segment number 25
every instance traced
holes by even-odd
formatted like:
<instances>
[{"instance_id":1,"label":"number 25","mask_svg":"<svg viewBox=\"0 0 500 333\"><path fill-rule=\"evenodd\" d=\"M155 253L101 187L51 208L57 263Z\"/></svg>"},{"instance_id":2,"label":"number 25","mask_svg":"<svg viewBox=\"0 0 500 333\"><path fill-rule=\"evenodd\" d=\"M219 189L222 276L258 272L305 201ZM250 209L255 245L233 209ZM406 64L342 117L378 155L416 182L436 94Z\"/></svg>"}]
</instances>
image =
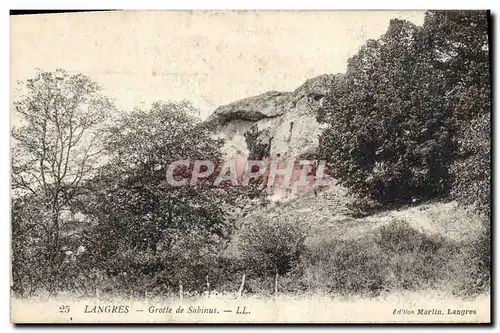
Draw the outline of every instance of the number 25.
<instances>
[{"instance_id":1,"label":"number 25","mask_svg":"<svg viewBox=\"0 0 500 333\"><path fill-rule=\"evenodd\" d=\"M67 305L61 305L59 308L59 312L62 313L69 313L70 309L71 308Z\"/></svg>"}]
</instances>

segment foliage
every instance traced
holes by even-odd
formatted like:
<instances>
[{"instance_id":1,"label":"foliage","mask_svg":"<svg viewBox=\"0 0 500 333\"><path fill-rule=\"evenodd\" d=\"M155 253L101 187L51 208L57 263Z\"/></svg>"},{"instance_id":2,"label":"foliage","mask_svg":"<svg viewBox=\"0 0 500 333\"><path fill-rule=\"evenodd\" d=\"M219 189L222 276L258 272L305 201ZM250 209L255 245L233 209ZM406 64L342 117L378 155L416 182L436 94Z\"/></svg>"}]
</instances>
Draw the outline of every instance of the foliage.
<instances>
[{"instance_id":1,"label":"foliage","mask_svg":"<svg viewBox=\"0 0 500 333\"><path fill-rule=\"evenodd\" d=\"M37 223L40 213L34 199L30 200L26 198L13 199L12 206L12 279L14 290L19 293L29 295L34 293L37 287L44 287L50 289L44 276L49 273L44 268L47 266L43 256L46 249L46 244L44 241L44 230L41 223Z\"/></svg>"},{"instance_id":2,"label":"foliage","mask_svg":"<svg viewBox=\"0 0 500 333\"><path fill-rule=\"evenodd\" d=\"M113 108L108 99L101 94L98 85L82 74L70 75L61 69L54 72L38 72L35 78L27 80L27 94L14 103L17 114L21 117L21 125L11 132L14 140L13 157L13 188L18 192L32 194L41 189L48 200L56 202L62 201L61 206L76 195L76 186L89 174L99 158L102 148L98 143L102 136L97 126L104 121Z\"/></svg>"},{"instance_id":3,"label":"foliage","mask_svg":"<svg viewBox=\"0 0 500 333\"><path fill-rule=\"evenodd\" d=\"M357 193L375 199L382 203L401 202L445 196L449 193L453 179L449 170L456 157L458 136L461 127L475 115L489 110L489 87L487 33L487 23L485 13L461 11L457 12L428 12L423 28L401 20L392 20L388 31L377 41L371 40L349 61L346 74L333 90L329 104L319 113L319 120L329 125L320 138L320 152L329 162L329 168L342 183Z\"/></svg>"},{"instance_id":4,"label":"foliage","mask_svg":"<svg viewBox=\"0 0 500 333\"><path fill-rule=\"evenodd\" d=\"M454 113L457 122L462 125L479 115L490 112L490 65L488 31L488 20L486 11L427 11L423 27L427 37L426 42L430 45L432 63L433 67L441 72L445 80L447 95L447 100Z\"/></svg>"},{"instance_id":5,"label":"foliage","mask_svg":"<svg viewBox=\"0 0 500 333\"><path fill-rule=\"evenodd\" d=\"M72 205L81 191L82 182L92 176L99 162L102 153L100 125L104 122L113 108L108 99L101 94L98 85L82 74L71 75L61 69L54 72L38 72L36 76L26 82L27 94L13 104L22 124L12 131L13 144L12 153L13 225L13 241L14 261L20 259L14 270L33 270L45 274L39 282L51 291L59 280L55 278L62 272L65 257L63 253L67 240L67 231L75 222ZM14 271L13 274L19 277L22 273Z\"/></svg>"},{"instance_id":6,"label":"foliage","mask_svg":"<svg viewBox=\"0 0 500 333\"><path fill-rule=\"evenodd\" d=\"M277 274L282 275L289 271L297 262L304 248L304 242L307 232L304 222L290 220L280 216L273 217L259 217L244 225L241 231L239 247L243 259L253 271L259 274Z\"/></svg>"},{"instance_id":7,"label":"foliage","mask_svg":"<svg viewBox=\"0 0 500 333\"><path fill-rule=\"evenodd\" d=\"M469 122L465 130L460 144L459 157L452 168L456 179L453 195L462 205L471 206L485 217L485 224L489 227L491 204L491 128L490 114L486 113Z\"/></svg>"},{"instance_id":8,"label":"foliage","mask_svg":"<svg viewBox=\"0 0 500 333\"><path fill-rule=\"evenodd\" d=\"M448 113L440 80L425 58L425 50L421 43L422 30L405 21L393 20L387 33L378 41L369 41L356 56L350 59L346 75L331 104L331 108L322 116L329 126L320 139L320 147L330 163L329 167L345 185L357 192L383 202L409 201L416 196L430 197L446 193L449 187L447 172L453 149Z\"/></svg>"},{"instance_id":9,"label":"foliage","mask_svg":"<svg viewBox=\"0 0 500 333\"><path fill-rule=\"evenodd\" d=\"M453 172L455 180L452 196L465 206L471 206L485 216L484 223L488 224L490 219L491 139L491 104L490 65L488 31L488 21L485 11L431 11L426 14L424 27L432 37L435 66L443 71L447 81L448 101L453 110L458 129L457 133L458 149L457 158L453 166Z\"/></svg>"},{"instance_id":10,"label":"foliage","mask_svg":"<svg viewBox=\"0 0 500 333\"><path fill-rule=\"evenodd\" d=\"M202 179L194 186L173 186L167 183L165 170L170 163L178 159L209 160L215 164L221 161L220 147L222 142L212 138L197 118L195 110L189 103L155 103L149 111L138 111L125 115L111 128L107 141L108 163L100 168L99 175L86 184L89 193L81 198L79 209L91 220L93 227L86 232L87 246L97 266L114 268L108 275L118 275L128 272L127 276L143 276L145 285L155 284L167 288L177 285L182 280L187 284L200 285L225 247L233 229L233 218L230 208L240 195L235 189L227 187L214 187L212 178ZM193 165L187 170L180 170L176 177L189 175Z\"/></svg>"},{"instance_id":11,"label":"foliage","mask_svg":"<svg viewBox=\"0 0 500 333\"><path fill-rule=\"evenodd\" d=\"M490 274L491 270L491 241L489 232L486 228L479 236L463 243L456 252L454 257L447 262L443 272L447 272L448 276L448 283L451 288L452 293L461 297L473 297L482 293L486 293L490 291L491 278Z\"/></svg>"},{"instance_id":12,"label":"foliage","mask_svg":"<svg viewBox=\"0 0 500 333\"><path fill-rule=\"evenodd\" d=\"M465 296L471 295L470 291L475 288L476 292L481 292L484 288L469 287L470 282L477 280L471 277L484 276L476 263L481 262L482 254L478 254L476 244L468 242L457 243L439 236L429 235L414 229L406 221L393 220L389 224L379 227L374 232L359 238L326 240L306 249L303 258L304 274L299 278L307 285L308 289L318 289L335 294L344 295L359 294L373 296L389 291L413 290L431 288L441 285L450 292ZM484 286L488 285L482 279Z\"/></svg>"},{"instance_id":13,"label":"foliage","mask_svg":"<svg viewBox=\"0 0 500 333\"><path fill-rule=\"evenodd\" d=\"M384 272L385 266L382 260L382 252L374 243L362 238L361 240L333 240L325 244L321 244L321 247L313 247L306 252L303 262L305 265L305 276L310 288L318 288L322 289L326 292L338 294L351 293L363 294L366 293L372 293L376 295L381 289L383 285Z\"/></svg>"}]
</instances>

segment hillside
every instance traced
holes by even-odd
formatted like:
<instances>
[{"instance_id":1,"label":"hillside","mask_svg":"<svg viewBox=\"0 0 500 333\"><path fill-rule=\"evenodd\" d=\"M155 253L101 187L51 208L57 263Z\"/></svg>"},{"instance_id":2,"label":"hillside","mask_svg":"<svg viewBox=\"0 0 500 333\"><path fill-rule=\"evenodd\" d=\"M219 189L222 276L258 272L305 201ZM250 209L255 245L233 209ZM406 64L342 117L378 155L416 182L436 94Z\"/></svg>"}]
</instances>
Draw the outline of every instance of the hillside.
<instances>
[{"instance_id":1,"label":"hillside","mask_svg":"<svg viewBox=\"0 0 500 333\"><path fill-rule=\"evenodd\" d=\"M207 121L213 132L226 140L225 148L226 158L314 158L322 125L317 122L316 116L324 98L332 89L339 75L322 75L308 80L293 92L268 92L218 107ZM358 203L359 199L350 195L346 189L333 180L328 188L317 195L311 192L301 192L283 196L279 195L271 196L269 205L255 207L250 213L236 222L239 227L263 217L284 216L296 221L304 221L310 226L306 243L312 244L330 239L346 239L364 237L380 227L394 221L405 221L413 228L429 235L441 235L452 241L462 241L476 237L479 228L464 210L458 208L456 202L437 202L400 208L395 210L387 210L369 215L362 211ZM238 231L226 252L230 255L238 255Z\"/></svg>"},{"instance_id":2,"label":"hillside","mask_svg":"<svg viewBox=\"0 0 500 333\"><path fill-rule=\"evenodd\" d=\"M474 239L480 232L480 225L476 224L477 219L465 210L458 207L456 202L433 202L390 210L386 210L363 216L361 208L357 208L356 204L358 199L348 194L347 190L341 186L333 182L329 188L316 196L312 193L300 193L273 201L267 207L259 207L237 222L239 227L263 217L283 216L295 221L304 221L309 227L306 245L312 245L334 239L353 239L368 236L380 227L395 222L407 222L412 228L430 236L439 235L452 242L460 242ZM227 251L227 255L238 255L238 234L237 232Z\"/></svg>"}]
</instances>

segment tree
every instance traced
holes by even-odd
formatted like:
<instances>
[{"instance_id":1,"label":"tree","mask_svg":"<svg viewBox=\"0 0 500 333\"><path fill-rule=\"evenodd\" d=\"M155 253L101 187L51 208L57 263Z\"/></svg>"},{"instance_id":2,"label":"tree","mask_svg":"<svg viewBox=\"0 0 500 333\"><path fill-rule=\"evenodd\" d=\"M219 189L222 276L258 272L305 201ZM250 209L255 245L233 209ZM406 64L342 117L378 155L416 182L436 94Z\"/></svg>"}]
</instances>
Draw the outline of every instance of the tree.
<instances>
[{"instance_id":1,"label":"tree","mask_svg":"<svg viewBox=\"0 0 500 333\"><path fill-rule=\"evenodd\" d=\"M452 193L459 203L467 207L471 207L485 217L485 224L491 219L491 122L489 113L486 113L473 119L465 129L461 137L459 152L459 157L453 166L453 171L455 175L455 185Z\"/></svg>"},{"instance_id":2,"label":"tree","mask_svg":"<svg viewBox=\"0 0 500 333\"><path fill-rule=\"evenodd\" d=\"M13 145L12 152L12 186L15 201L19 198L30 198L34 200L18 201L37 208L36 214L18 214L15 218L27 219L16 223L31 223L35 220L43 230L44 251L40 254L50 268L56 273L62 261L61 254L63 231L72 220L72 203L80 193L82 181L92 176L97 166L103 150L101 143L102 135L99 127L106 119L113 108L112 103L100 93L100 87L89 78L81 74L71 75L61 69L54 72L38 72L35 77L26 81L26 94L14 103L15 109L21 120L21 126L12 130ZM21 254L14 252L14 257Z\"/></svg>"},{"instance_id":3,"label":"tree","mask_svg":"<svg viewBox=\"0 0 500 333\"><path fill-rule=\"evenodd\" d=\"M50 281L53 273L46 263L41 260L40 255L46 252L45 231L39 217L43 215L42 208L34 195L25 195L27 196L12 199L11 217L12 219L11 225L12 245L12 278L13 290L17 295L26 296L31 296L40 288L44 287L50 291Z\"/></svg>"},{"instance_id":4,"label":"tree","mask_svg":"<svg viewBox=\"0 0 500 333\"><path fill-rule=\"evenodd\" d=\"M446 80L446 86L447 98L460 125L467 123L478 115L490 112L490 67L488 29L488 15L486 11L468 11L461 10L457 11L426 11L424 26L425 37L431 52L430 57L434 68L441 71Z\"/></svg>"},{"instance_id":5,"label":"tree","mask_svg":"<svg viewBox=\"0 0 500 333\"><path fill-rule=\"evenodd\" d=\"M433 66L444 72L448 84L447 91L447 99L454 114L453 116L456 123L458 148L457 157L452 169L455 179L452 195L464 206L471 206L482 214L488 221L490 217L491 137L491 101L490 66L487 11L428 11L426 15L424 26L433 51Z\"/></svg>"},{"instance_id":6,"label":"tree","mask_svg":"<svg viewBox=\"0 0 500 333\"><path fill-rule=\"evenodd\" d=\"M137 276L146 275L150 281L161 277L161 284L176 285L177 272L195 262L201 263L194 272L198 274L210 271L212 261L225 246L233 227L232 205L239 196L236 188L213 186L214 176L200 179L195 185L173 186L166 181L166 170L171 163L178 160L208 160L217 166L222 164L221 146L223 141L212 138L211 133L199 119L195 108L187 102L175 103L153 103L149 110L138 110L124 115L109 128L106 148L110 161L99 170L99 174L88 183L88 196L82 196L80 209L90 220L93 226L87 234L89 248L96 263L110 275L116 275L125 272L137 272ZM173 258L171 254L183 244L192 244L189 239L197 240L198 245L182 253L190 258L183 261L180 257ZM174 177L188 178L193 168L192 162L188 168L176 167ZM199 276L191 282L196 283Z\"/></svg>"},{"instance_id":7,"label":"tree","mask_svg":"<svg viewBox=\"0 0 500 333\"><path fill-rule=\"evenodd\" d=\"M329 125L320 138L320 152L327 160L329 168L342 183L359 194L370 197L382 203L408 202L415 198L423 199L446 195L449 190L451 181L448 170L449 164L453 161L454 145L453 137L454 129L446 99L445 81L441 72L434 69L429 58L428 44L423 29L405 21L395 19L391 21L388 31L377 41L371 40L353 57L349 60L346 74L334 89L327 107L319 114L319 120Z\"/></svg>"}]
</instances>

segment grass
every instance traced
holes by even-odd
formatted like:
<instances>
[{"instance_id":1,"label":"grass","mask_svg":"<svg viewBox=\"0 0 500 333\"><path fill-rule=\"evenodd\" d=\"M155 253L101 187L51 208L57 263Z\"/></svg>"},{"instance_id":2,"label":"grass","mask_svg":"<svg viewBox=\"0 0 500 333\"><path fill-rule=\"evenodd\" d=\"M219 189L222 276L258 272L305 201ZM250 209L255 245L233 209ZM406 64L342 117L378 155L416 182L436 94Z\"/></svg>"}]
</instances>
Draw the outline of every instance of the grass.
<instances>
[{"instance_id":1,"label":"grass","mask_svg":"<svg viewBox=\"0 0 500 333\"><path fill-rule=\"evenodd\" d=\"M52 297L41 295L25 299L11 298L11 320L15 322L44 322L177 323L339 323L389 323L393 322L446 323L473 323L490 322L489 263L483 259L489 255L488 239L474 238L468 241L450 239L438 234L429 235L412 227L408 222L395 219L355 238L320 238L310 244L302 255L302 262L285 275L280 277L278 295L274 298L271 278L248 275L247 288L241 299L235 295L242 272L248 272L248 267L241 267L232 272L232 282L228 280L222 289L229 292L211 292L209 299L205 294L186 291L181 304L179 294L145 294L139 298L113 294L101 294L97 297L79 297L69 294ZM85 314L85 307L116 304L129 306L128 314ZM149 313L151 307L162 308L167 306L174 309L172 314ZM475 315L450 315L447 310L476 310ZM194 309L217 309L216 314L189 313L190 306ZM439 310L440 315L417 315L418 309ZM71 313L60 313L61 305L70 306ZM411 310L413 314L394 314L398 310ZM249 314L237 315L236 310L242 311L244 307ZM180 306L186 311L181 314L174 312Z\"/></svg>"},{"instance_id":2,"label":"grass","mask_svg":"<svg viewBox=\"0 0 500 333\"><path fill-rule=\"evenodd\" d=\"M342 197L306 194L272 206L244 218L244 223L252 223L255 216L279 216L290 221L302 221L307 223L308 235L298 261L287 273L279 275L279 295L302 298L308 295L318 295L327 297L375 299L408 293L439 292L447 298L469 300L486 296L490 293L489 258L490 253L488 233L477 216L458 208L454 202L424 204L397 210L385 211L357 219L343 212L346 199ZM274 290L274 276L260 274L241 259L237 246L241 236L237 234L232 245L228 247L227 252L217 263L209 266L210 287L227 296L238 290L244 273L246 277L244 296L248 298L261 298L272 297ZM154 280L146 278L135 282L110 283L110 290L105 290L99 285L101 293L120 290L136 297L148 293L148 297L171 295L174 299L179 288L175 281L165 288ZM200 284L190 284L184 280L185 292L203 294L205 282L203 274ZM263 242L279 245L279 235L270 243L270 237L264 235ZM87 295L91 295L96 289L89 288Z\"/></svg>"},{"instance_id":3,"label":"grass","mask_svg":"<svg viewBox=\"0 0 500 333\"><path fill-rule=\"evenodd\" d=\"M466 297L473 297L489 291L489 249L482 249L489 240L461 241L453 240L438 234L427 234L414 228L405 220L393 220L357 238L343 239L324 239L310 244L303 258L303 278L309 289L319 289L336 294L350 295L355 294L371 296L377 296L384 293L430 289L439 289L451 295Z\"/></svg>"},{"instance_id":4,"label":"grass","mask_svg":"<svg viewBox=\"0 0 500 333\"><path fill-rule=\"evenodd\" d=\"M285 276L280 277L281 288L290 293L299 293L307 291L341 295L360 295L364 297L375 297L396 292L437 289L449 295L465 298L470 298L489 291L489 246L488 231L484 228L480 217L457 206L456 202L433 202L392 210L381 211L368 216L356 218L344 209L346 205L352 204L352 199L333 188L330 192L322 193L317 197L305 194L299 197L289 199L279 205L269 207L263 215L271 216L276 214L291 221L307 221L309 225L305 250L302 254L300 263ZM254 277L248 276L251 292L265 294L272 292L272 277ZM230 255L238 256L238 251L229 246ZM245 218L245 223L253 223L253 214ZM236 235L235 243L241 242Z\"/></svg>"}]
</instances>

